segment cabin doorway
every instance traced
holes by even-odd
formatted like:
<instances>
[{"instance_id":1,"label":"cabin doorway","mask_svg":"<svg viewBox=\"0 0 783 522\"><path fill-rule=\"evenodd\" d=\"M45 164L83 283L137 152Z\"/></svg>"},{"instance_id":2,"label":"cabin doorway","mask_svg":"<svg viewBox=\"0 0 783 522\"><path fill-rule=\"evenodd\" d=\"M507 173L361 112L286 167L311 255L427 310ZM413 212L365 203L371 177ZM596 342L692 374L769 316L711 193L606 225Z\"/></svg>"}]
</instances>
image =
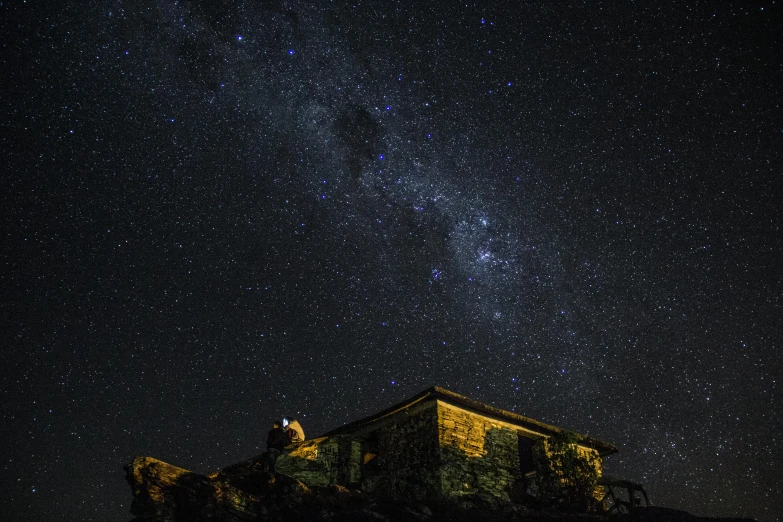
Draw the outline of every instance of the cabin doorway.
<instances>
[{"instance_id":1,"label":"cabin doorway","mask_svg":"<svg viewBox=\"0 0 783 522\"><path fill-rule=\"evenodd\" d=\"M520 470L522 477L525 477L533 474L535 470L533 456L533 446L535 442L534 439L522 435L518 435L518 442L519 464Z\"/></svg>"}]
</instances>

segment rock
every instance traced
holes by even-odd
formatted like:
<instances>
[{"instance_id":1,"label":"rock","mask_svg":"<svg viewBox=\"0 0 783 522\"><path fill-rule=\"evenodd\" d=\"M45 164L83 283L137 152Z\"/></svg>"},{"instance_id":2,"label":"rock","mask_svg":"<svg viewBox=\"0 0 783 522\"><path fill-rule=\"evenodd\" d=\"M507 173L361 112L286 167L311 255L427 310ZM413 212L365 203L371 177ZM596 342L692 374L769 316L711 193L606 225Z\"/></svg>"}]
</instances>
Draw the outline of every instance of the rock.
<instances>
[{"instance_id":1,"label":"rock","mask_svg":"<svg viewBox=\"0 0 783 522\"><path fill-rule=\"evenodd\" d=\"M309 488L299 481L281 474L264 472L259 457L229 467L207 476L194 473L150 457L138 457L125 467L126 475L134 496L131 509L136 521L179 522L217 521L221 522L250 521L314 521L349 520L358 522L381 521L431 521L433 516L420 509L412 509L402 504L376 502L358 491L335 485Z\"/></svg>"}]
</instances>

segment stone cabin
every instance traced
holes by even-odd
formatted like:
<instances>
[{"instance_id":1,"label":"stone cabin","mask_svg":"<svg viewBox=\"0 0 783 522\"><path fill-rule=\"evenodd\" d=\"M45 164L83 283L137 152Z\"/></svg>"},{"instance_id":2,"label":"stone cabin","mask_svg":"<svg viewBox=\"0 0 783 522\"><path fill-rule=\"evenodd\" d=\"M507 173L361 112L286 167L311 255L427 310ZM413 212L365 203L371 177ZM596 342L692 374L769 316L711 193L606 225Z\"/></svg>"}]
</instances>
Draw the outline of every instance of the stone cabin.
<instances>
[{"instance_id":1,"label":"stone cabin","mask_svg":"<svg viewBox=\"0 0 783 522\"><path fill-rule=\"evenodd\" d=\"M524 477L533 475L533 455L541 446L537 442L563 429L483 404L439 387L434 387L376 414L342 426L316 438L297 445L278 459L276 470L312 486L341 485L392 498L456 500L468 494L508 502ZM613 445L578 433L579 450L603 457L618 452Z\"/></svg>"}]
</instances>

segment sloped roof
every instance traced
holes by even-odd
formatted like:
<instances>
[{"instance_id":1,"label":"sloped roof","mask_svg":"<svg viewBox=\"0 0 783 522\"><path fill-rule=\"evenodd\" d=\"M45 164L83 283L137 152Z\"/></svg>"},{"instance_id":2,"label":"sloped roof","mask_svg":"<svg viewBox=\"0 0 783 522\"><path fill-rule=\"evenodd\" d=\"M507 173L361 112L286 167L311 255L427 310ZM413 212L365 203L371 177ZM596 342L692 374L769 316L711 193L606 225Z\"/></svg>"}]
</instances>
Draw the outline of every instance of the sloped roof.
<instances>
[{"instance_id":1,"label":"sloped roof","mask_svg":"<svg viewBox=\"0 0 783 522\"><path fill-rule=\"evenodd\" d=\"M529 418L521 415L484 404L435 385L410 398L372 415L344 425L329 431L325 436L337 435L352 432L419 403L440 400L449 404L489 417L513 424L546 435L551 435L564 431L564 429ZM582 434L576 433L579 443L597 450L601 456L612 454L619 450L613 445Z\"/></svg>"}]
</instances>

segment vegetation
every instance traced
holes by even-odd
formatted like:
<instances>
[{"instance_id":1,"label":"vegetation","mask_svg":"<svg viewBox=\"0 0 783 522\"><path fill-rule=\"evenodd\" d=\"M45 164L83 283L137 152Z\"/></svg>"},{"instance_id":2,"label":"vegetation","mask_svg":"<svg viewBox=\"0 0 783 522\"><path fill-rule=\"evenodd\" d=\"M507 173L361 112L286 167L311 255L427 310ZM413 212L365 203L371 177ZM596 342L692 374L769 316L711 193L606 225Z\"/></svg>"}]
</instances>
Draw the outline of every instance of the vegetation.
<instances>
[{"instance_id":1,"label":"vegetation","mask_svg":"<svg viewBox=\"0 0 783 522\"><path fill-rule=\"evenodd\" d=\"M597 507L595 493L599 476L599 457L593 453L586 454L579 451L577 444L577 435L571 432L563 431L543 441L542 451L537 451L534 460L536 470L535 484L539 500L552 504L566 511L587 512L594 511Z\"/></svg>"}]
</instances>

